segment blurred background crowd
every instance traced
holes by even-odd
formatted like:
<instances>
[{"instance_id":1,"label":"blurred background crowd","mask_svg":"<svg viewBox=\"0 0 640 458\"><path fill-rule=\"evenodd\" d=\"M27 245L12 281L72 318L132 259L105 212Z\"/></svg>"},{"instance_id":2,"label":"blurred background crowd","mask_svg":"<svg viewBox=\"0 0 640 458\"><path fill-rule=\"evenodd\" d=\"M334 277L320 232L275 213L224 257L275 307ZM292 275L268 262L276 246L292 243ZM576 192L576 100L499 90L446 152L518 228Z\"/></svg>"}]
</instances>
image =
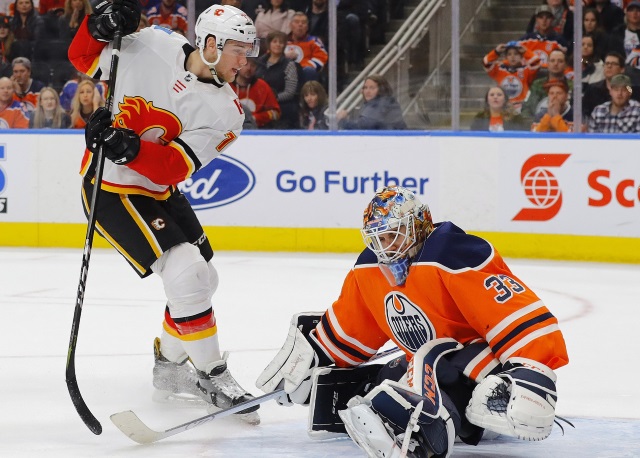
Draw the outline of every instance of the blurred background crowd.
<instances>
[{"instance_id":1,"label":"blurred background crowd","mask_svg":"<svg viewBox=\"0 0 640 458\"><path fill-rule=\"evenodd\" d=\"M241 9L254 20L261 43L260 57L250 59L231 86L246 109L245 129L327 130L331 125L348 130L450 129L453 124L451 102L455 98L459 129L496 132L514 130L541 132L572 132L578 116L580 132L629 133L640 132L640 0L582 0L580 7L582 19L581 44L575 41L573 0L460 0L460 34L455 48L451 36L451 2L442 0L336 0L335 35L331 35L329 0L221 0ZM92 13L96 0L0 0L0 128L82 128L94 110L105 103L106 84L77 73L66 58L69 44L85 16ZM195 18L215 1L202 0L141 0L143 14L138 29L158 25L191 37ZM580 113L574 113L574 84L579 77ZM453 58L459 67L459 87L451 87ZM575 52L580 54L581 68L574 68ZM330 98L331 89L337 94L334 105Z\"/></svg>"}]
</instances>

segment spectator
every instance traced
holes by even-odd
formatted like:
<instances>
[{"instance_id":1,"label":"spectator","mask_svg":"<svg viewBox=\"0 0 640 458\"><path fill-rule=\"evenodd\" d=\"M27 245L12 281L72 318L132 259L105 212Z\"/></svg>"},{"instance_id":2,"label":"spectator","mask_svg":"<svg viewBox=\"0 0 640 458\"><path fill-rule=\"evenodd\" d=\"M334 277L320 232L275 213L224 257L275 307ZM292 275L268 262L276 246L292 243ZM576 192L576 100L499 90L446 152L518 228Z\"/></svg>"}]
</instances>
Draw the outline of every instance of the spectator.
<instances>
[{"instance_id":1,"label":"spectator","mask_svg":"<svg viewBox=\"0 0 640 458\"><path fill-rule=\"evenodd\" d=\"M59 19L59 35L61 39L68 40L70 41L75 35L85 16L87 16L93 12L93 10L88 0L65 0L64 5L64 13Z\"/></svg>"},{"instance_id":2,"label":"spectator","mask_svg":"<svg viewBox=\"0 0 640 458\"><path fill-rule=\"evenodd\" d=\"M321 40L314 36L308 35L308 17L303 13L298 12L293 15L291 22L291 31L285 52L285 56L299 64L302 68L302 78L303 82L320 79L320 73L324 68L328 60L328 55Z\"/></svg>"},{"instance_id":3,"label":"spectator","mask_svg":"<svg viewBox=\"0 0 640 458\"><path fill-rule=\"evenodd\" d=\"M582 37L582 71L583 95L588 85L604 80L604 63L598 56L594 54L595 50L595 46L594 37L590 34Z\"/></svg>"},{"instance_id":4,"label":"spectator","mask_svg":"<svg viewBox=\"0 0 640 458\"><path fill-rule=\"evenodd\" d=\"M17 57L12 62L12 80L14 84L14 100L20 103L22 110L26 115L35 110L39 93L44 86L43 82L31 78L31 64L30 60L24 57Z\"/></svg>"},{"instance_id":5,"label":"spectator","mask_svg":"<svg viewBox=\"0 0 640 458\"><path fill-rule=\"evenodd\" d=\"M533 117L539 111L546 110L547 96L547 92L544 87L547 82L554 79L566 79L569 84L569 90L573 90L573 84L574 72L572 68L567 65L567 58L565 53L560 48L550 52L547 70L547 75L536 79L531 85L530 90L529 97L523 105L522 111L524 116Z\"/></svg>"},{"instance_id":6,"label":"spectator","mask_svg":"<svg viewBox=\"0 0 640 458\"><path fill-rule=\"evenodd\" d=\"M248 108L255 119L258 128L273 127L273 123L279 119L281 115L280 107L273 91L269 85L262 79L255 76L257 68L257 61L253 58L247 58L247 64L238 71L235 82L229 83L231 87L238 96L239 101Z\"/></svg>"},{"instance_id":7,"label":"spectator","mask_svg":"<svg viewBox=\"0 0 640 458\"><path fill-rule=\"evenodd\" d=\"M294 10L285 8L284 0L270 0L270 4L266 8L266 9L257 14L255 24L257 35L261 40L265 40L270 32L279 31L288 34L291 32L291 21L295 12Z\"/></svg>"},{"instance_id":8,"label":"spectator","mask_svg":"<svg viewBox=\"0 0 640 458\"><path fill-rule=\"evenodd\" d=\"M529 130L522 116L514 109L512 104L508 101L508 97L504 89L500 86L494 86L489 88L485 96L485 105L484 110L478 113L473 120L470 130L475 131L486 131L495 132L512 131Z\"/></svg>"},{"instance_id":9,"label":"spectator","mask_svg":"<svg viewBox=\"0 0 640 458\"><path fill-rule=\"evenodd\" d=\"M540 59L535 54L524 47L516 41L511 41L505 44L500 44L483 58L483 65L485 70L490 77L495 80L497 84L503 88L513 106L518 113L521 110L523 101L526 100L529 93L529 87L536 76L539 68ZM501 61L500 59L503 54L506 58Z\"/></svg>"},{"instance_id":10,"label":"spectator","mask_svg":"<svg viewBox=\"0 0 640 458\"><path fill-rule=\"evenodd\" d=\"M618 74L611 79L610 86L610 94L611 100L595 107L591 115L588 125L588 132L605 133L636 133L640 132L640 102L631 99L632 90L630 78L626 75L622 74Z\"/></svg>"},{"instance_id":11,"label":"spectator","mask_svg":"<svg viewBox=\"0 0 640 458\"><path fill-rule=\"evenodd\" d=\"M287 41L287 35L279 31L269 32L266 39L267 49L267 53L257 59L258 65L256 72L256 76L265 80L269 85L275 94L281 110L281 117L278 123L278 128L290 129L297 128L299 123L298 116L298 105L297 101L298 89L298 65L284 56L284 51Z\"/></svg>"},{"instance_id":12,"label":"spectator","mask_svg":"<svg viewBox=\"0 0 640 458\"><path fill-rule=\"evenodd\" d=\"M78 83L76 92L71 102L70 121L71 119L71 128L78 129L84 129L89 119L95 110L102 106L105 106L105 102L93 81L89 79L84 79Z\"/></svg>"},{"instance_id":13,"label":"spectator","mask_svg":"<svg viewBox=\"0 0 640 458\"><path fill-rule=\"evenodd\" d=\"M619 25L612 30L610 34L607 49L609 51L616 51L626 58L632 51L632 50L640 45L640 1L635 0L630 2L627 7L625 14L625 23Z\"/></svg>"},{"instance_id":14,"label":"spectator","mask_svg":"<svg viewBox=\"0 0 640 458\"><path fill-rule=\"evenodd\" d=\"M583 117L588 119L596 106L611 100L610 97L610 82L613 77L618 74L624 73L625 67L623 56L616 52L611 51L606 54L604 61L604 80L589 85L585 90L582 102L583 110Z\"/></svg>"},{"instance_id":15,"label":"spectator","mask_svg":"<svg viewBox=\"0 0 640 458\"><path fill-rule=\"evenodd\" d=\"M561 79L553 79L547 82L544 86L548 94L548 104L545 110L538 112L530 129L534 132L571 132L573 129L573 110L569 101L569 86L565 78Z\"/></svg>"},{"instance_id":16,"label":"spectator","mask_svg":"<svg viewBox=\"0 0 640 458\"><path fill-rule=\"evenodd\" d=\"M328 50L328 17L327 0L312 0L310 6L303 11L307 16L309 20L309 34L318 37ZM338 35L341 35L342 30L338 29Z\"/></svg>"},{"instance_id":17,"label":"spectator","mask_svg":"<svg viewBox=\"0 0 640 458\"><path fill-rule=\"evenodd\" d=\"M13 5L14 1L12 0L0 0L0 15L8 16L8 17L13 15Z\"/></svg>"},{"instance_id":18,"label":"spectator","mask_svg":"<svg viewBox=\"0 0 640 458\"><path fill-rule=\"evenodd\" d=\"M241 8L252 20L255 25L256 18L260 11L264 11L264 7L268 2L268 0L245 0L241 2Z\"/></svg>"},{"instance_id":19,"label":"spectator","mask_svg":"<svg viewBox=\"0 0 640 458\"><path fill-rule=\"evenodd\" d=\"M607 34L611 33L614 28L624 23L625 12L618 6L612 4L610 0L595 0L594 6L599 15L602 26Z\"/></svg>"},{"instance_id":20,"label":"spectator","mask_svg":"<svg viewBox=\"0 0 640 458\"><path fill-rule=\"evenodd\" d=\"M401 107L395 98L393 97L391 87L388 81L382 75L369 75L365 81L362 89L363 105L359 107L348 117L346 111L342 110L338 111L337 116L339 128L350 130L393 130L408 129L403 117Z\"/></svg>"},{"instance_id":21,"label":"spectator","mask_svg":"<svg viewBox=\"0 0 640 458\"><path fill-rule=\"evenodd\" d=\"M339 0L337 7L337 27L340 34L339 43L346 47L347 61L350 65L354 65L359 68L363 65L365 53L367 51L368 29L370 14L370 5L368 0Z\"/></svg>"},{"instance_id":22,"label":"spectator","mask_svg":"<svg viewBox=\"0 0 640 458\"><path fill-rule=\"evenodd\" d=\"M50 87L44 87L39 93L35 110L29 114L29 128L33 128L37 129L42 128L64 129L70 127L71 121L69 115L60 107L59 97L56 91Z\"/></svg>"},{"instance_id":23,"label":"spectator","mask_svg":"<svg viewBox=\"0 0 640 458\"><path fill-rule=\"evenodd\" d=\"M328 107L328 96L323 86L318 81L308 81L302 86L300 97L300 128L307 130L327 130L329 128L325 113Z\"/></svg>"},{"instance_id":24,"label":"spectator","mask_svg":"<svg viewBox=\"0 0 640 458\"><path fill-rule=\"evenodd\" d=\"M0 15L0 76L9 76L11 73L11 66L10 64L13 58L12 47L14 40L14 35L10 28L10 19L8 16Z\"/></svg>"},{"instance_id":25,"label":"spectator","mask_svg":"<svg viewBox=\"0 0 640 458\"><path fill-rule=\"evenodd\" d=\"M567 0L543 0L541 4L549 6L552 12L553 17L552 22L552 27L554 32L562 36L566 43L573 43L574 27L574 17L573 13L570 9ZM527 33L533 33L536 22L536 15L533 15L527 27Z\"/></svg>"},{"instance_id":26,"label":"spectator","mask_svg":"<svg viewBox=\"0 0 640 458\"><path fill-rule=\"evenodd\" d=\"M0 129L28 128L29 124L28 118L23 112L19 103L13 99L14 89L12 81L7 77L0 77Z\"/></svg>"},{"instance_id":27,"label":"spectator","mask_svg":"<svg viewBox=\"0 0 640 458\"><path fill-rule=\"evenodd\" d=\"M75 75L64 84L60 93L60 99L61 105L66 112L71 112L71 102L76 92L79 82L85 79L92 79L82 72L76 72ZM99 92L102 98L106 100L107 86L105 81L92 80Z\"/></svg>"},{"instance_id":28,"label":"spectator","mask_svg":"<svg viewBox=\"0 0 640 458\"><path fill-rule=\"evenodd\" d=\"M42 16L49 14L60 16L63 12L65 7L66 0L39 0L38 12Z\"/></svg>"},{"instance_id":29,"label":"spectator","mask_svg":"<svg viewBox=\"0 0 640 458\"><path fill-rule=\"evenodd\" d=\"M43 29L43 24L42 19L34 7L33 0L16 0L14 4L15 12L11 24L15 39L14 45L19 49L15 49L16 55L23 57L31 58L34 44L39 39Z\"/></svg>"},{"instance_id":30,"label":"spectator","mask_svg":"<svg viewBox=\"0 0 640 458\"><path fill-rule=\"evenodd\" d=\"M520 44L540 57L541 66L546 67L548 59L548 54L555 49L562 49L566 54L568 50L568 45L564 38L555 32L553 28L554 12L548 5L542 5L536 8L535 17L535 25L533 31L524 35L520 40Z\"/></svg>"},{"instance_id":31,"label":"spectator","mask_svg":"<svg viewBox=\"0 0 640 458\"><path fill-rule=\"evenodd\" d=\"M599 14L595 8L586 8L583 13L583 36L589 35L593 37L594 45L594 55L601 60L604 56L608 42L608 36L601 24Z\"/></svg>"},{"instance_id":32,"label":"spectator","mask_svg":"<svg viewBox=\"0 0 640 458\"><path fill-rule=\"evenodd\" d=\"M180 4L175 0L162 0L159 4L148 9L146 15L149 25L158 25L186 36L188 27L187 18L188 11L186 7Z\"/></svg>"}]
</instances>

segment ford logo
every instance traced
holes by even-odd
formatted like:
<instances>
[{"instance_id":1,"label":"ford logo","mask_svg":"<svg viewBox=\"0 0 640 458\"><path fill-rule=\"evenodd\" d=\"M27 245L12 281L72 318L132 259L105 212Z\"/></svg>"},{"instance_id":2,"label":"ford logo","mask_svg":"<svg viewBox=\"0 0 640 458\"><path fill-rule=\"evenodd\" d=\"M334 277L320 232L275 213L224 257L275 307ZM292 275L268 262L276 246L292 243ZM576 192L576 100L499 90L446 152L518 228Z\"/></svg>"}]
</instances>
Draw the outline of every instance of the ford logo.
<instances>
[{"instance_id":1,"label":"ford logo","mask_svg":"<svg viewBox=\"0 0 640 458\"><path fill-rule=\"evenodd\" d=\"M239 161L225 155L220 155L206 166L193 175L178 186L180 190L187 198L195 210L200 210L224 206L240 199L247 195L255 185L255 175L246 165Z\"/></svg>"}]
</instances>

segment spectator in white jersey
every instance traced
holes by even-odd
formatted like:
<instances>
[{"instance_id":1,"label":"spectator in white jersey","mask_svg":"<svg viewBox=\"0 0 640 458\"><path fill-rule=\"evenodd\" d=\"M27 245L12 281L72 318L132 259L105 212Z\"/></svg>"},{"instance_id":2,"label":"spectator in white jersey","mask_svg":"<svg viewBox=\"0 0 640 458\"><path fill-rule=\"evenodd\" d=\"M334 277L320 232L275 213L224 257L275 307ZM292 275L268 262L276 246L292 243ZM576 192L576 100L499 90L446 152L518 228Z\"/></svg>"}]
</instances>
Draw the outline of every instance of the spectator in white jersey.
<instances>
[{"instance_id":1,"label":"spectator in white jersey","mask_svg":"<svg viewBox=\"0 0 640 458\"><path fill-rule=\"evenodd\" d=\"M161 337L154 340L153 383L160 397L167 400L180 395L201 397L212 411L227 408L254 398L232 377L218 340L218 328L211 301L218 284L218 274L212 263L212 247L190 203L177 186L226 150L241 134L244 114L237 97L227 84L259 49L253 22L240 10L230 6L212 5L199 16L195 27L196 49L180 34L155 26L136 32L140 18L140 7L137 0L120 0L115 3L104 2L82 23L69 48L69 60L81 71L96 79L108 79L115 27L122 24L123 34L116 85L113 93L114 121L108 109L100 108L90 117L85 130L87 148L81 166L83 181L82 194L85 212L90 213L89 199L93 192L97 153L101 149L106 158L99 204L95 210L97 230L118 250L142 279L154 273L161 278L167 298ZM251 425L260 422L256 405L237 414Z\"/></svg>"}]
</instances>

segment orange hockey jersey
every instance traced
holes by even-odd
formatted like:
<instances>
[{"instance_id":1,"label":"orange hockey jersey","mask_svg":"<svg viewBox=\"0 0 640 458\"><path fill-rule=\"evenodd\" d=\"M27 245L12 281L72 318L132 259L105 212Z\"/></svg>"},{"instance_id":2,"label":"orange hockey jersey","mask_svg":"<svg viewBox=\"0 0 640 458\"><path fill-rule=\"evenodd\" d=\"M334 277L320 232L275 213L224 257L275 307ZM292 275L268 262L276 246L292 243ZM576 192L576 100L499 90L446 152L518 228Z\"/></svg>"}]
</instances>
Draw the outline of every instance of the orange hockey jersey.
<instances>
[{"instance_id":1,"label":"orange hockey jersey","mask_svg":"<svg viewBox=\"0 0 640 458\"><path fill-rule=\"evenodd\" d=\"M468 347L472 345L478 350L468 359L464 373L473 380L479 381L500 364L515 356L537 361L554 369L569 363L564 340L556 319L537 295L513 274L493 246L483 239L467 234L450 222L438 223L411 267L405 285L391 287L378 267L376 257L369 249L365 249L345 279L340 296L325 313L317 327L312 331L323 350L341 367L356 366L368 360L389 340L394 341L410 358L424 343L437 338L451 337Z\"/></svg>"},{"instance_id":2,"label":"orange hockey jersey","mask_svg":"<svg viewBox=\"0 0 640 458\"><path fill-rule=\"evenodd\" d=\"M522 57L526 65L518 67L511 67L506 64L506 61L499 62L500 55L493 49L483 59L483 65L487 73L504 91L515 108L519 109L529 94L529 88L536 76L540 66L540 59L532 52L527 50Z\"/></svg>"}]
</instances>

